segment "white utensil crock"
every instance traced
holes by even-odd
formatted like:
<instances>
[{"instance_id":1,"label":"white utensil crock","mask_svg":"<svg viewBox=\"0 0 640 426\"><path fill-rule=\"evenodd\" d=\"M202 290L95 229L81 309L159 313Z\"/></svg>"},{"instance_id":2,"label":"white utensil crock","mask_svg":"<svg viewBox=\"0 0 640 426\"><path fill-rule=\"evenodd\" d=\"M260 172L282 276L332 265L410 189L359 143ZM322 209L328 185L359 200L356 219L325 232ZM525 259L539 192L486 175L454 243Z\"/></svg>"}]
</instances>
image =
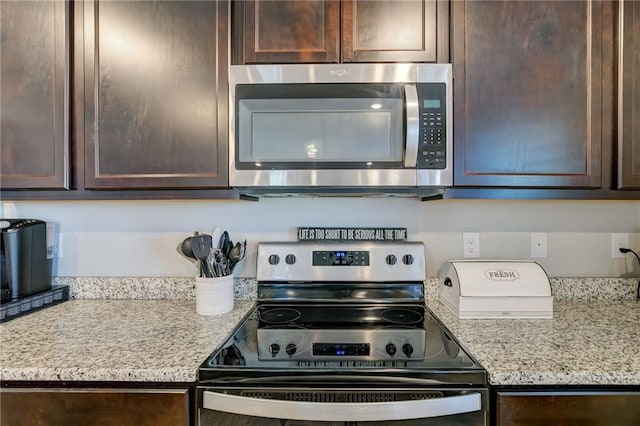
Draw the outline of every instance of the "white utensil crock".
<instances>
[{"instance_id":1,"label":"white utensil crock","mask_svg":"<svg viewBox=\"0 0 640 426\"><path fill-rule=\"evenodd\" d=\"M196 310L199 315L216 315L225 313L231 311L234 306L234 282L233 275L223 276L225 277L207 278L196 277Z\"/></svg>"}]
</instances>

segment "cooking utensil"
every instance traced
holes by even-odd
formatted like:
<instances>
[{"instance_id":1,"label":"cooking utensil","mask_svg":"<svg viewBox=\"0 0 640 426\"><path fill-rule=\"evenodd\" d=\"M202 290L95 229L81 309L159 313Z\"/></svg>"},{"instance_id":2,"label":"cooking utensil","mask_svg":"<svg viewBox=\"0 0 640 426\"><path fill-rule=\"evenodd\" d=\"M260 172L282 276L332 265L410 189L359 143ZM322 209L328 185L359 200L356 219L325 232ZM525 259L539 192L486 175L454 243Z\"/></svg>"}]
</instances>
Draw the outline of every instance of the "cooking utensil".
<instances>
[{"instance_id":1,"label":"cooking utensil","mask_svg":"<svg viewBox=\"0 0 640 426\"><path fill-rule=\"evenodd\" d=\"M192 247L191 240L192 237L188 237L181 243L180 248L180 250L182 254L188 258L192 259L197 260L193 253Z\"/></svg>"},{"instance_id":2,"label":"cooking utensil","mask_svg":"<svg viewBox=\"0 0 640 426\"><path fill-rule=\"evenodd\" d=\"M197 234L190 238L190 243L192 252L194 257L200 261L201 265L200 264L201 274L204 277L213 277L214 275L211 269L207 260L212 247L212 239L210 235L206 234Z\"/></svg>"},{"instance_id":3,"label":"cooking utensil","mask_svg":"<svg viewBox=\"0 0 640 426\"><path fill-rule=\"evenodd\" d=\"M216 248L217 249L211 249L209 254L207 258L207 262L214 277L221 277L225 276L230 275L230 263L228 259L220 249Z\"/></svg>"},{"instance_id":4,"label":"cooking utensil","mask_svg":"<svg viewBox=\"0 0 640 426\"><path fill-rule=\"evenodd\" d=\"M215 248L219 248L219 242L221 238L222 234L222 231L220 227L215 227L211 235L212 237L212 247Z\"/></svg>"},{"instance_id":5,"label":"cooking utensil","mask_svg":"<svg viewBox=\"0 0 640 426\"><path fill-rule=\"evenodd\" d=\"M246 250L246 240L241 243L239 242L231 249L228 257L230 262L230 272L232 273L235 267L244 257Z\"/></svg>"},{"instance_id":6,"label":"cooking utensil","mask_svg":"<svg viewBox=\"0 0 640 426\"><path fill-rule=\"evenodd\" d=\"M218 244L218 248L226 255L230 242L230 238L228 232L224 231L221 236Z\"/></svg>"}]
</instances>

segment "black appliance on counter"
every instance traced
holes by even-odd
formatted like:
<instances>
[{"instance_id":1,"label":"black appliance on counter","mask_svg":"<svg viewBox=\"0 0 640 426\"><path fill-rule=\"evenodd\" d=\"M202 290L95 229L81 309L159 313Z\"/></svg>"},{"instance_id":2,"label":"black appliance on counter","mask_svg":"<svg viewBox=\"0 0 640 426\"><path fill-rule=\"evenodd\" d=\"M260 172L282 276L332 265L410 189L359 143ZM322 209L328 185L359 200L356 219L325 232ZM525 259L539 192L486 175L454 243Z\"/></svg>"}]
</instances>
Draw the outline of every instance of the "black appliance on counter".
<instances>
[{"instance_id":1,"label":"black appliance on counter","mask_svg":"<svg viewBox=\"0 0 640 426\"><path fill-rule=\"evenodd\" d=\"M197 392L197 416L199 425L335 425L424 424L426 417L430 425L458 424L473 425L488 425L488 393L486 371L463 350L447 330L425 307L423 284L426 272L424 244L409 242L371 242L301 243L262 243L258 245L257 267L258 299L255 308L246 316L233 333L199 368Z\"/></svg>"},{"instance_id":2,"label":"black appliance on counter","mask_svg":"<svg viewBox=\"0 0 640 426\"><path fill-rule=\"evenodd\" d=\"M48 254L47 243L47 230L45 221L33 219L0 219L1 233L1 252L0 256L1 262L0 268L1 274L1 298L2 302L14 300L51 289L52 261L52 256Z\"/></svg>"}]
</instances>

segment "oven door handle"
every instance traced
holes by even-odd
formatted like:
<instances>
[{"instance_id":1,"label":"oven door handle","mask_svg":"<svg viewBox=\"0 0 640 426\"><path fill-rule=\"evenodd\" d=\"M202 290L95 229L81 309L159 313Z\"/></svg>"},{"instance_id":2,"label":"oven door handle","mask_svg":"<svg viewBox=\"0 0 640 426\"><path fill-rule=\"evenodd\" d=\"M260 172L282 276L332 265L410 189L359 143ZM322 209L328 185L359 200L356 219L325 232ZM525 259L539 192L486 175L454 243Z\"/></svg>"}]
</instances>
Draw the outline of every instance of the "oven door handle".
<instances>
[{"instance_id":1,"label":"oven door handle","mask_svg":"<svg viewBox=\"0 0 640 426\"><path fill-rule=\"evenodd\" d=\"M383 421L415 419L458 414L472 412L481 410L481 393L474 393L440 398L394 402L352 403L343 403L307 402L261 399L232 395L210 391L203 391L203 408L213 410L241 415L271 418L284 418L294 420L351 422L364 421Z\"/></svg>"},{"instance_id":2,"label":"oven door handle","mask_svg":"<svg viewBox=\"0 0 640 426\"><path fill-rule=\"evenodd\" d=\"M419 142L419 103L416 85L404 85L405 97L406 125L405 149L404 167L416 167L417 161Z\"/></svg>"}]
</instances>

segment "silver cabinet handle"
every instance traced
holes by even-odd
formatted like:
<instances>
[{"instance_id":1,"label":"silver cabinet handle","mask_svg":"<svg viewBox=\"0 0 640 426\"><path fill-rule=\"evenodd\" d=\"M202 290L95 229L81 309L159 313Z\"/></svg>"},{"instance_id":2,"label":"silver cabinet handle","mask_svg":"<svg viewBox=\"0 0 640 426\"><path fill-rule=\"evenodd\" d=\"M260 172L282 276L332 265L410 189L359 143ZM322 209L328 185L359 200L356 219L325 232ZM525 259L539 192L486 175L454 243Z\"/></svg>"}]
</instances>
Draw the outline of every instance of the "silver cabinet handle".
<instances>
[{"instance_id":1,"label":"silver cabinet handle","mask_svg":"<svg viewBox=\"0 0 640 426\"><path fill-rule=\"evenodd\" d=\"M344 422L361 421L381 421L414 419L459 414L481 410L481 393L472 393L464 395L431 399L395 402L355 403L327 403L258 399L219 393L205 390L203 398L203 408L229 413L249 416L314 421L340 421Z\"/></svg>"},{"instance_id":2,"label":"silver cabinet handle","mask_svg":"<svg viewBox=\"0 0 640 426\"><path fill-rule=\"evenodd\" d=\"M404 167L416 167L419 141L419 109L417 89L415 85L404 85L406 104L405 103L406 115L406 129L405 150Z\"/></svg>"}]
</instances>

